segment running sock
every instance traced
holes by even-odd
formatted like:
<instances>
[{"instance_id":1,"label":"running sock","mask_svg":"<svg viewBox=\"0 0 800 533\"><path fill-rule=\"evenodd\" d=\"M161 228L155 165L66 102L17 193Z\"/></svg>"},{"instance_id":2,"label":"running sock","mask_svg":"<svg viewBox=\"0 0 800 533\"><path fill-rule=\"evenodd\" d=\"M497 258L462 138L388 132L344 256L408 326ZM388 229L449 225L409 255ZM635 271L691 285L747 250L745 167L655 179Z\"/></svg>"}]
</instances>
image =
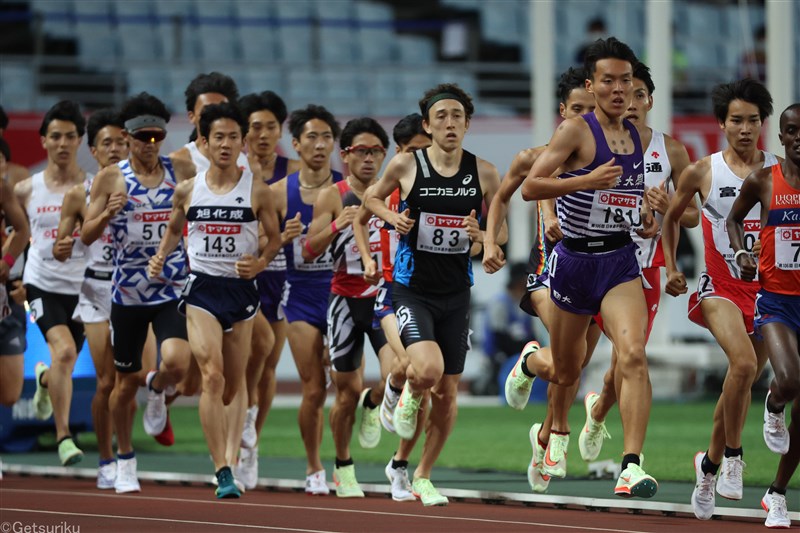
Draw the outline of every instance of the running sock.
<instances>
[{"instance_id":1,"label":"running sock","mask_svg":"<svg viewBox=\"0 0 800 533\"><path fill-rule=\"evenodd\" d=\"M63 441L74 438L71 436L73 435L68 435L62 438L57 441L57 445L60 445Z\"/></svg>"},{"instance_id":2,"label":"running sock","mask_svg":"<svg viewBox=\"0 0 800 533\"><path fill-rule=\"evenodd\" d=\"M407 468L408 466L408 461L406 460L395 460L393 457L391 468L394 469L403 468Z\"/></svg>"},{"instance_id":3,"label":"running sock","mask_svg":"<svg viewBox=\"0 0 800 533\"><path fill-rule=\"evenodd\" d=\"M734 457L738 457L743 458L743 449L742 447L736 448L730 448L727 446L725 447L724 456L727 458Z\"/></svg>"},{"instance_id":4,"label":"running sock","mask_svg":"<svg viewBox=\"0 0 800 533\"><path fill-rule=\"evenodd\" d=\"M540 436L543 428L540 428L540 429L536 436L538 443L542 448L546 448L548 443L543 441L541 437ZM549 437L548 440L549 442Z\"/></svg>"},{"instance_id":5,"label":"running sock","mask_svg":"<svg viewBox=\"0 0 800 533\"><path fill-rule=\"evenodd\" d=\"M720 464L712 462L709 458L707 451L702 460L701 467L701 471L705 474L710 474L716 476L720 468Z\"/></svg>"},{"instance_id":6,"label":"running sock","mask_svg":"<svg viewBox=\"0 0 800 533\"><path fill-rule=\"evenodd\" d=\"M110 459L100 459L99 461L99 465L100 467L116 462L116 459L112 458Z\"/></svg>"},{"instance_id":7,"label":"running sock","mask_svg":"<svg viewBox=\"0 0 800 533\"><path fill-rule=\"evenodd\" d=\"M120 453L117 454L117 459L122 460L127 460L132 459L135 457L135 453L136 452L132 451L131 452L122 454Z\"/></svg>"},{"instance_id":8,"label":"running sock","mask_svg":"<svg viewBox=\"0 0 800 533\"><path fill-rule=\"evenodd\" d=\"M569 431L565 432L553 430L551 429L550 433L553 434L557 435L566 436L570 435L570 433ZM637 462L638 465L638 459L636 462Z\"/></svg>"},{"instance_id":9,"label":"running sock","mask_svg":"<svg viewBox=\"0 0 800 533\"><path fill-rule=\"evenodd\" d=\"M392 385L391 381L389 381L389 387L391 391L397 394L403 393L402 392L402 387L398 388Z\"/></svg>"},{"instance_id":10,"label":"running sock","mask_svg":"<svg viewBox=\"0 0 800 533\"><path fill-rule=\"evenodd\" d=\"M526 353L522 358L521 365L521 369L524 375L531 378L535 378L536 376L535 374L530 371L527 367L527 360L530 354L532 353Z\"/></svg>"},{"instance_id":11,"label":"running sock","mask_svg":"<svg viewBox=\"0 0 800 533\"><path fill-rule=\"evenodd\" d=\"M768 493L776 493L785 496L786 492L786 488L781 489L781 488L776 487L773 482L768 490Z\"/></svg>"},{"instance_id":12,"label":"running sock","mask_svg":"<svg viewBox=\"0 0 800 533\"><path fill-rule=\"evenodd\" d=\"M218 471L215 472L215 476L218 478L223 471L227 470L231 475L233 477L230 467L226 465L226 466L221 467Z\"/></svg>"},{"instance_id":13,"label":"running sock","mask_svg":"<svg viewBox=\"0 0 800 533\"><path fill-rule=\"evenodd\" d=\"M345 460L341 460L337 458L335 460L335 466L337 469L343 467L350 466L354 464L354 463L351 457Z\"/></svg>"},{"instance_id":14,"label":"running sock","mask_svg":"<svg viewBox=\"0 0 800 533\"><path fill-rule=\"evenodd\" d=\"M621 470L623 471L627 468L629 464L633 464L640 465L640 459L638 454L625 454L623 458L621 466Z\"/></svg>"},{"instance_id":15,"label":"running sock","mask_svg":"<svg viewBox=\"0 0 800 533\"><path fill-rule=\"evenodd\" d=\"M783 406L779 409L773 405L772 404L770 400L772 399L772 398L771 394L770 396L766 403L766 407L768 412L774 414L780 414L784 412L784 407L786 406Z\"/></svg>"},{"instance_id":16,"label":"running sock","mask_svg":"<svg viewBox=\"0 0 800 533\"><path fill-rule=\"evenodd\" d=\"M363 407L367 408L368 409L373 409L379 406L371 400L371 390L370 388L370 392L366 394L363 403Z\"/></svg>"},{"instance_id":17,"label":"running sock","mask_svg":"<svg viewBox=\"0 0 800 533\"><path fill-rule=\"evenodd\" d=\"M44 377L45 372L43 372L39 375L38 379L38 383L41 387L46 388L48 387L42 382L42 378Z\"/></svg>"}]
</instances>

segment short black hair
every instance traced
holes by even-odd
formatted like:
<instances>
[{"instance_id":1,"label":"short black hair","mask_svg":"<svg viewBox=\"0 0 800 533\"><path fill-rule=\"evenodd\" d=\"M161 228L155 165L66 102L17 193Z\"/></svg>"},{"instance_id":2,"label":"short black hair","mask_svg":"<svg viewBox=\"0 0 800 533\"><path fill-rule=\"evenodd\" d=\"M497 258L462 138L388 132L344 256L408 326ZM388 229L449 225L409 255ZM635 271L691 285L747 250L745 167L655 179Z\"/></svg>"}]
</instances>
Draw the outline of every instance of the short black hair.
<instances>
[{"instance_id":1,"label":"short black hair","mask_svg":"<svg viewBox=\"0 0 800 533\"><path fill-rule=\"evenodd\" d=\"M168 123L171 116L164 103L156 97L146 92L142 92L137 95L130 98L124 103L119 113L121 119L123 123L133 118L144 115L153 115L162 118Z\"/></svg>"},{"instance_id":2,"label":"short black hair","mask_svg":"<svg viewBox=\"0 0 800 533\"><path fill-rule=\"evenodd\" d=\"M75 101L63 100L52 106L46 113L42 121L39 132L41 136L46 136L49 124L54 120L59 120L71 122L75 124L78 135L83 136L85 132L86 121L80 110L79 104Z\"/></svg>"},{"instance_id":3,"label":"short black hair","mask_svg":"<svg viewBox=\"0 0 800 533\"><path fill-rule=\"evenodd\" d=\"M237 102L239 95L236 84L232 78L224 74L217 72L212 72L207 74L200 74L191 81L185 91L185 98L186 108L188 112L193 112L197 99L201 94L214 93L221 94L227 98L229 102Z\"/></svg>"},{"instance_id":4,"label":"short black hair","mask_svg":"<svg viewBox=\"0 0 800 533\"><path fill-rule=\"evenodd\" d=\"M399 147L407 144L417 135L423 135L429 138L431 137L424 129L422 125L423 119L422 115L418 113L414 113L406 116L399 121L393 128L393 137L394 141Z\"/></svg>"},{"instance_id":5,"label":"short black hair","mask_svg":"<svg viewBox=\"0 0 800 533\"><path fill-rule=\"evenodd\" d=\"M9 121L8 115L7 115L2 106L1 104L0 107L0 129L4 130L8 127Z\"/></svg>"},{"instance_id":6,"label":"short black hair","mask_svg":"<svg viewBox=\"0 0 800 533\"><path fill-rule=\"evenodd\" d=\"M720 124L724 123L728 114L730 102L738 99L758 106L760 118L762 122L773 113L773 100L767 88L759 81L749 78L745 79L718 85L711 91L711 96L714 114Z\"/></svg>"},{"instance_id":7,"label":"short black hair","mask_svg":"<svg viewBox=\"0 0 800 533\"><path fill-rule=\"evenodd\" d=\"M385 130L377 121L370 117L363 117L349 120L342 131L340 142L340 148L345 149L351 145L354 138L358 135L364 133L369 133L378 137L384 149L388 148L389 144L389 139Z\"/></svg>"},{"instance_id":8,"label":"short black hair","mask_svg":"<svg viewBox=\"0 0 800 533\"><path fill-rule=\"evenodd\" d=\"M212 124L217 120L226 118L234 121L240 125L242 137L246 136L248 129L248 122L243 116L238 106L234 103L228 102L208 105L204 107L200 115L199 125L200 135L208 140L211 130Z\"/></svg>"},{"instance_id":9,"label":"short black hair","mask_svg":"<svg viewBox=\"0 0 800 533\"><path fill-rule=\"evenodd\" d=\"M319 105L309 104L304 108L293 111L289 118L288 128L293 138L299 140L302 134L305 125L309 120L318 119L327 123L331 129L334 139L338 139L341 133L341 126L332 113L324 107Z\"/></svg>"},{"instance_id":10,"label":"short black hair","mask_svg":"<svg viewBox=\"0 0 800 533\"><path fill-rule=\"evenodd\" d=\"M7 142L4 138L0 137L0 151L4 156L7 162L11 161L11 154L10 147Z\"/></svg>"},{"instance_id":11,"label":"short black hair","mask_svg":"<svg viewBox=\"0 0 800 533\"><path fill-rule=\"evenodd\" d=\"M124 130L124 124L116 110L111 108L103 108L96 111L91 114L87 123L87 145L94 148L96 137L100 130L107 126L115 126Z\"/></svg>"},{"instance_id":12,"label":"short black hair","mask_svg":"<svg viewBox=\"0 0 800 533\"><path fill-rule=\"evenodd\" d=\"M269 90L258 93L254 93L243 96L239 101L239 106L243 114L248 121L251 114L258 111L267 110L274 114L280 125L284 123L288 114L286 105L282 98L274 92Z\"/></svg>"},{"instance_id":13,"label":"short black hair","mask_svg":"<svg viewBox=\"0 0 800 533\"><path fill-rule=\"evenodd\" d=\"M787 119L788 114L794 111L800 112L800 102L789 105L786 109L784 109L780 116L779 121L779 130L782 131L784 126Z\"/></svg>"},{"instance_id":14,"label":"short black hair","mask_svg":"<svg viewBox=\"0 0 800 533\"><path fill-rule=\"evenodd\" d=\"M617 59L629 62L633 68L638 61L636 55L628 45L620 41L615 37L610 37L606 39L599 39L587 47L584 58L584 67L589 78L591 78L595 72L597 62L603 59Z\"/></svg>"},{"instance_id":15,"label":"short black hair","mask_svg":"<svg viewBox=\"0 0 800 533\"><path fill-rule=\"evenodd\" d=\"M585 87L585 81L587 77L585 70L580 67L570 67L560 77L557 88L557 92L560 103L567 104L567 101L572 90Z\"/></svg>"},{"instance_id":16,"label":"short black hair","mask_svg":"<svg viewBox=\"0 0 800 533\"><path fill-rule=\"evenodd\" d=\"M650 70L648 66L641 62L637 62L633 67L633 77L640 80L644 82L648 90L649 95L652 96L655 90L655 86L652 78Z\"/></svg>"},{"instance_id":17,"label":"short black hair","mask_svg":"<svg viewBox=\"0 0 800 533\"><path fill-rule=\"evenodd\" d=\"M457 84L445 83L432 88L427 91L419 101L419 105L420 111L424 119L429 120L428 111L429 113L429 103L433 97L443 93L447 93L452 94L457 97L456 99L461 102L465 110L465 114L467 121L471 118L474 112L474 106L471 97L462 89Z\"/></svg>"}]
</instances>

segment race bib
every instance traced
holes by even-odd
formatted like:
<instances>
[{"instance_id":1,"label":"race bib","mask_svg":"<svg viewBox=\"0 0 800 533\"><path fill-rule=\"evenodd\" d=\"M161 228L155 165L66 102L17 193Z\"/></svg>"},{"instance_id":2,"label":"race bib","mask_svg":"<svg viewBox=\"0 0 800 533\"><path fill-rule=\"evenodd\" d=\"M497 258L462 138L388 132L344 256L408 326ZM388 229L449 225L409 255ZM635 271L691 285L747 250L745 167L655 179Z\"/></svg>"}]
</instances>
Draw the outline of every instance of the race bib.
<instances>
[{"instance_id":1,"label":"race bib","mask_svg":"<svg viewBox=\"0 0 800 533\"><path fill-rule=\"evenodd\" d=\"M417 238L417 250L443 254L460 254L468 252L470 247L470 241L465 227L461 225L465 217L459 216L433 214L422 212L418 222L419 226Z\"/></svg>"},{"instance_id":2,"label":"race bib","mask_svg":"<svg viewBox=\"0 0 800 533\"><path fill-rule=\"evenodd\" d=\"M775 265L778 269L785 270L800 270L800 227L794 227L790 228L776 228L775 233Z\"/></svg>"},{"instance_id":3,"label":"race bib","mask_svg":"<svg viewBox=\"0 0 800 533\"><path fill-rule=\"evenodd\" d=\"M362 275L364 272L364 268L358 248L353 237L346 246L345 251L346 270L348 274L357 275ZM369 237L370 255L376 263L379 272L382 266L382 254L380 238L380 233L374 230Z\"/></svg>"},{"instance_id":4,"label":"race bib","mask_svg":"<svg viewBox=\"0 0 800 533\"><path fill-rule=\"evenodd\" d=\"M333 259L330 246L327 247L323 253L311 261L307 262L303 257L302 252L307 239L307 235L301 235L293 240L293 248L294 268L298 271L311 272L333 270Z\"/></svg>"},{"instance_id":5,"label":"race bib","mask_svg":"<svg viewBox=\"0 0 800 533\"><path fill-rule=\"evenodd\" d=\"M715 246L726 261L735 265L734 254L727 231L727 226L723 220L718 231L713 232ZM744 234L743 243L744 249L748 252L752 252L755 243L759 238L761 227L760 219L756 218L750 218L743 221Z\"/></svg>"},{"instance_id":6,"label":"race bib","mask_svg":"<svg viewBox=\"0 0 800 533\"><path fill-rule=\"evenodd\" d=\"M242 228L240 224L232 224L203 222L196 225L197 231L190 236L190 245L194 256L203 258L216 259L237 259L242 255L242 251L237 251L237 244L242 241L240 237Z\"/></svg>"},{"instance_id":7,"label":"race bib","mask_svg":"<svg viewBox=\"0 0 800 533\"><path fill-rule=\"evenodd\" d=\"M129 213L128 230L128 245L146 247L158 247L162 238L166 231L171 210L165 208L164 210L142 211L134 211Z\"/></svg>"},{"instance_id":8,"label":"race bib","mask_svg":"<svg viewBox=\"0 0 800 533\"><path fill-rule=\"evenodd\" d=\"M633 227L641 226L641 196L619 191L595 190L589 220L589 229L611 232L628 231Z\"/></svg>"}]
</instances>

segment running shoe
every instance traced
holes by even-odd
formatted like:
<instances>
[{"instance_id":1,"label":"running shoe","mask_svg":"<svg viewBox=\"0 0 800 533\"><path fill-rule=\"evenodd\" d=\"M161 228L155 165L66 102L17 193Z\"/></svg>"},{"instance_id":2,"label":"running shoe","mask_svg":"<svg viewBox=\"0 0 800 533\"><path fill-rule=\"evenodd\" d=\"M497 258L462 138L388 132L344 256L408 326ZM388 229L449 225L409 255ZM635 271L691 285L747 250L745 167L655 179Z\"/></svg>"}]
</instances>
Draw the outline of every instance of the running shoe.
<instances>
[{"instance_id":1,"label":"running shoe","mask_svg":"<svg viewBox=\"0 0 800 533\"><path fill-rule=\"evenodd\" d=\"M786 426L785 417L785 409L780 413L772 413L767 409L767 405L771 391L769 391L765 400L764 415L763 434L765 442L768 448L775 453L784 455L788 452L790 444L790 437Z\"/></svg>"},{"instance_id":2,"label":"running shoe","mask_svg":"<svg viewBox=\"0 0 800 533\"><path fill-rule=\"evenodd\" d=\"M318 471L306 476L305 492L310 495L328 495L330 491L326 479L326 473L325 469Z\"/></svg>"},{"instance_id":3,"label":"running shoe","mask_svg":"<svg viewBox=\"0 0 800 533\"><path fill-rule=\"evenodd\" d=\"M724 457L720 469L716 486L717 493L724 498L732 500L741 500L743 493L743 471L746 465L740 456L734 457Z\"/></svg>"},{"instance_id":4,"label":"running shoe","mask_svg":"<svg viewBox=\"0 0 800 533\"><path fill-rule=\"evenodd\" d=\"M629 463L626 469L621 472L615 488L615 495L627 498L634 497L651 498L656 494L658 487L656 480L651 476L645 473L641 466L633 463Z\"/></svg>"},{"instance_id":5,"label":"running shoe","mask_svg":"<svg viewBox=\"0 0 800 533\"><path fill-rule=\"evenodd\" d=\"M361 417L359 427L358 440L362 448L374 448L379 444L381 436L380 410L376 407L370 409L364 406L364 401L367 395L371 393L371 387L363 390L359 398L358 406L361 410Z\"/></svg>"},{"instance_id":6,"label":"running shoe","mask_svg":"<svg viewBox=\"0 0 800 533\"><path fill-rule=\"evenodd\" d=\"M241 448L249 448L247 449L255 448L257 444L256 420L259 410L257 404L248 408L246 412L246 416L241 439Z\"/></svg>"},{"instance_id":7,"label":"running shoe","mask_svg":"<svg viewBox=\"0 0 800 533\"><path fill-rule=\"evenodd\" d=\"M152 382L158 371L149 371L146 378L147 402L143 417L143 422L145 431L148 435L155 436L159 435L165 429L167 422L167 409L165 401L165 395L163 391L159 393L153 390L152 386Z\"/></svg>"},{"instance_id":8,"label":"running shoe","mask_svg":"<svg viewBox=\"0 0 800 533\"><path fill-rule=\"evenodd\" d=\"M412 492L412 487L408 477L407 467L392 468L392 458L385 468L385 474L391 485L391 494L394 501L414 501L417 499Z\"/></svg>"},{"instance_id":9,"label":"running shoe","mask_svg":"<svg viewBox=\"0 0 800 533\"><path fill-rule=\"evenodd\" d=\"M402 439L408 440L412 439L416 431L417 421L417 414L420 407L421 396L416 398L411 393L408 382L404 386L394 413L394 425L397 435Z\"/></svg>"},{"instance_id":10,"label":"running shoe","mask_svg":"<svg viewBox=\"0 0 800 533\"><path fill-rule=\"evenodd\" d=\"M429 479L423 478L415 478L412 484L412 491L413 495L420 499L424 506L446 506L449 502L448 498L442 495L434 486Z\"/></svg>"},{"instance_id":11,"label":"running shoe","mask_svg":"<svg viewBox=\"0 0 800 533\"><path fill-rule=\"evenodd\" d=\"M347 466L335 468L333 474L336 490L337 497L342 498L362 498L365 496L357 481L355 474L355 468L352 464Z\"/></svg>"},{"instance_id":12,"label":"running shoe","mask_svg":"<svg viewBox=\"0 0 800 533\"><path fill-rule=\"evenodd\" d=\"M76 445L72 437L67 437L59 442L58 449L59 458L62 466L71 466L81 461L84 455L82 451Z\"/></svg>"},{"instance_id":13,"label":"running shoe","mask_svg":"<svg viewBox=\"0 0 800 533\"><path fill-rule=\"evenodd\" d=\"M243 482L239 479L235 473L233 473L233 482L235 486L241 494L244 494L247 490ZM216 474L211 476L211 483L214 487L218 487L219 481Z\"/></svg>"},{"instance_id":14,"label":"running shoe","mask_svg":"<svg viewBox=\"0 0 800 533\"><path fill-rule=\"evenodd\" d=\"M247 490L252 490L257 486L258 478L258 448L246 448L242 447L240 450L239 459L235 469L235 478L241 481Z\"/></svg>"},{"instance_id":15,"label":"running shoe","mask_svg":"<svg viewBox=\"0 0 800 533\"><path fill-rule=\"evenodd\" d=\"M141 490L137 477L137 459L134 457L130 459L117 459L117 473L114 484L115 492L121 494L121 493L140 492Z\"/></svg>"},{"instance_id":16,"label":"running shoe","mask_svg":"<svg viewBox=\"0 0 800 533\"><path fill-rule=\"evenodd\" d=\"M529 400L534 378L529 377L523 373L521 367L524 355L536 352L540 347L537 341L532 341L527 343L521 352L518 360L507 377L505 383L505 398L508 405L513 408L519 410L523 410L527 404Z\"/></svg>"},{"instance_id":17,"label":"running shoe","mask_svg":"<svg viewBox=\"0 0 800 533\"><path fill-rule=\"evenodd\" d=\"M175 442L174 435L169 416L169 412L167 409L167 419L166 424L162 432L155 436L154 435L154 439L160 444L166 447L172 446Z\"/></svg>"},{"instance_id":18,"label":"running shoe","mask_svg":"<svg viewBox=\"0 0 800 533\"><path fill-rule=\"evenodd\" d=\"M710 473L704 473L702 469L702 461L705 456L705 452L700 451L695 454L693 462L696 476L696 485L692 493L691 502L695 516L701 520L709 520L713 515L715 508L715 496L716 476Z\"/></svg>"},{"instance_id":19,"label":"running shoe","mask_svg":"<svg viewBox=\"0 0 800 533\"><path fill-rule=\"evenodd\" d=\"M215 494L218 499L231 498L240 498L241 494L240 490L234 482L234 477L229 466L225 466L216 473L217 487L215 490Z\"/></svg>"},{"instance_id":20,"label":"running shoe","mask_svg":"<svg viewBox=\"0 0 800 533\"><path fill-rule=\"evenodd\" d=\"M569 435L551 433L542 464L542 473L552 477L564 478L566 476L567 462L567 454L569 439Z\"/></svg>"},{"instance_id":21,"label":"running shoe","mask_svg":"<svg viewBox=\"0 0 800 533\"><path fill-rule=\"evenodd\" d=\"M98 466L97 482L96 484L97 488L103 490L115 488L115 483L117 472L117 466L116 461L111 461L111 462Z\"/></svg>"},{"instance_id":22,"label":"running shoe","mask_svg":"<svg viewBox=\"0 0 800 533\"><path fill-rule=\"evenodd\" d=\"M381 423L386 430L391 433L395 433L395 429L393 421L394 413L396 407L399 400L400 394L393 391L390 386L390 379L387 378L385 386L383 401L380 406L380 419Z\"/></svg>"},{"instance_id":23,"label":"running shoe","mask_svg":"<svg viewBox=\"0 0 800 533\"><path fill-rule=\"evenodd\" d=\"M765 526L769 528L791 528L791 521L788 514L787 505L785 495L767 491L761 501L761 506L768 513L765 522Z\"/></svg>"},{"instance_id":24,"label":"running shoe","mask_svg":"<svg viewBox=\"0 0 800 533\"><path fill-rule=\"evenodd\" d=\"M40 379L42 374L49 368L44 362L38 362L35 366L35 377L36 387L33 399L34 413L37 419L42 420L47 420L52 416L53 412L52 403L47 388L41 385Z\"/></svg>"},{"instance_id":25,"label":"running shoe","mask_svg":"<svg viewBox=\"0 0 800 533\"><path fill-rule=\"evenodd\" d=\"M548 487L551 477L541 471L545 455L545 447L541 446L539 442L538 435L543 424L534 424L529 431L529 436L532 448L532 458L527 470L528 480L530 486L533 491L537 493L545 493Z\"/></svg>"},{"instance_id":26,"label":"running shoe","mask_svg":"<svg viewBox=\"0 0 800 533\"><path fill-rule=\"evenodd\" d=\"M579 449L582 459L587 462L593 461L599 456L605 438L612 438L607 430L604 422L598 422L593 419L591 413L593 407L599 399L599 394L590 391L585 397L584 401L586 416L586 420L583 429L579 435Z\"/></svg>"}]
</instances>

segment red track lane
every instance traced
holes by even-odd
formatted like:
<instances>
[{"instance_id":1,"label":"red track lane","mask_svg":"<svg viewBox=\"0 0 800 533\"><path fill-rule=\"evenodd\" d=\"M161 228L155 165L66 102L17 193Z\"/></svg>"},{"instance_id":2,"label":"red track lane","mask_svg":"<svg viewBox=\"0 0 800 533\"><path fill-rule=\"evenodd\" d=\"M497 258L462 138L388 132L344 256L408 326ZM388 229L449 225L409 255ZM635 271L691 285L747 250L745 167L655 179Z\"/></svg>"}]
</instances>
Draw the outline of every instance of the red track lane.
<instances>
[{"instance_id":1,"label":"red track lane","mask_svg":"<svg viewBox=\"0 0 800 533\"><path fill-rule=\"evenodd\" d=\"M736 533L764 530L763 522L724 520L701 522L691 518L628 514L623 512L595 512L514 505L490 505L481 503L453 502L447 507L427 508L418 503L399 503L387 498L372 497L364 499L342 500L335 497L311 497L295 492L250 491L240 500L216 501L211 487L171 485L143 484L143 493L118 496L111 491L98 491L91 480L6 476L0 484L0 533L23 531L9 526L40 525L63 525L59 533L86 532L169 531L196 533L227 531L266 531L415 533L452 531L466 532L559 531L567 533L582 531L605 532L644 532L651 533L692 531Z\"/></svg>"}]
</instances>

